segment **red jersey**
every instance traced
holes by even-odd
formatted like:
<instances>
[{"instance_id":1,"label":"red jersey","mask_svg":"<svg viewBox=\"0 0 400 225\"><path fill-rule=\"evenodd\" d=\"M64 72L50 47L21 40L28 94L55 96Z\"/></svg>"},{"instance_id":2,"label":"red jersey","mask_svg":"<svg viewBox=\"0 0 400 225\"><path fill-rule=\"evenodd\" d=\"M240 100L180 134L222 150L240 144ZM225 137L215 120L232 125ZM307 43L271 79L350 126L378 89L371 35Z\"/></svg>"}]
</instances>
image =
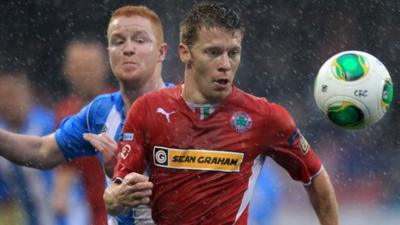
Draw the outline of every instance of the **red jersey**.
<instances>
[{"instance_id":1,"label":"red jersey","mask_svg":"<svg viewBox=\"0 0 400 225\"><path fill-rule=\"evenodd\" d=\"M149 93L136 100L130 111L125 124L119 145L118 161L114 171L115 179L121 179L130 172L142 173L148 165L150 172L150 181L154 183L152 202L153 219L158 225L177 224L247 224L247 216L249 201L265 156L269 156L287 170L293 179L307 183L322 169L320 161L296 127L292 118L283 107L246 93L235 87L227 98L219 104L213 113L203 120L191 110L181 96L182 85Z\"/></svg>"}]
</instances>

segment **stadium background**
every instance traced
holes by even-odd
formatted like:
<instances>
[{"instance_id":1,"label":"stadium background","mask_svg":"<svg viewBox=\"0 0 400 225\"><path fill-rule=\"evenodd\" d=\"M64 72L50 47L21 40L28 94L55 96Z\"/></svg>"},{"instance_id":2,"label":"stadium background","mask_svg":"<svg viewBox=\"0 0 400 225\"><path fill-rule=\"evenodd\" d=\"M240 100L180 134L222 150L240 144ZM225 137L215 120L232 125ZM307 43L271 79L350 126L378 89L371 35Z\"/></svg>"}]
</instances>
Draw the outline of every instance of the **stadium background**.
<instances>
[{"instance_id":1,"label":"stadium background","mask_svg":"<svg viewBox=\"0 0 400 225\"><path fill-rule=\"evenodd\" d=\"M240 11L247 30L243 45L242 63L238 73L236 83L239 87L259 96L265 96L270 100L284 105L292 114L303 133L322 159L330 174L336 190L341 210L342 224L355 225L397 224L400 219L400 155L399 151L400 141L398 137L399 111L397 94L399 79L399 66L400 44L398 36L400 32L400 2L395 0L387 1L350 1L346 0L334 1L319 1L315 0L289 1L236 0L227 2ZM63 48L66 42L76 36L94 35L105 44L106 25L113 9L128 3L143 4L155 10L160 16L164 26L166 41L169 45L169 51L163 74L166 81L179 82L182 78L183 68L177 56L178 34L178 24L184 12L192 6L193 1L178 0L119 1L105 0L101 1L89 0L85 1L39 0L17 1L1 1L0 6L0 70L22 68L27 71L36 88L37 100L45 103L51 106L66 93L65 82L60 74ZM394 101L389 112L376 126L359 131L350 131L337 128L327 121L317 109L312 96L313 80L321 64L332 55L343 50L361 50L373 54L383 62L391 74L394 84ZM290 180L281 169L271 163L270 167L279 174L282 197L275 224L318 224L308 203L304 204L306 194L301 185Z\"/></svg>"}]
</instances>

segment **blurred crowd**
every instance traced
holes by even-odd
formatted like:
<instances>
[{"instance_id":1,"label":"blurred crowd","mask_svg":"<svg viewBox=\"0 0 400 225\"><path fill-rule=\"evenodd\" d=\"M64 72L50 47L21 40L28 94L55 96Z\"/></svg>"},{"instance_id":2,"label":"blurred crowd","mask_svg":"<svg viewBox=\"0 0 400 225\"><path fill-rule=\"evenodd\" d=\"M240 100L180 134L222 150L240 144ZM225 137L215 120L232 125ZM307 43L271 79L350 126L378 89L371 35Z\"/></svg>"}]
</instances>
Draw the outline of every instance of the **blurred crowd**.
<instances>
[{"instance_id":1,"label":"blurred crowd","mask_svg":"<svg viewBox=\"0 0 400 225\"><path fill-rule=\"evenodd\" d=\"M318 1L314 0L290 1L235 0L229 1L241 14L247 29L243 45L242 62L237 76L236 85L249 92L285 106L293 116L299 128L321 158L330 174L338 197L339 205L356 203L360 205L367 204L385 208L400 207L400 167L398 162L400 141L397 137L397 125L400 119L397 95L400 69L397 62L400 54L400 44L398 36L400 32L400 4L397 0L381 1ZM18 132L42 135L55 130L63 117L75 112L95 95L113 90L115 83L110 74L105 57L105 35L107 21L113 9L132 2L126 1L83 1L69 2L56 0L50 1L18 1L0 2L0 14L5 15L0 22L0 126ZM380 59L390 72L394 85L394 101L389 111L381 121L372 127L361 130L346 130L334 126L318 110L313 98L313 82L321 64L331 56L343 50L358 50L368 52ZM26 170L9 164L4 160L0 160L0 224L23 224L19 222L11 222L2 218L18 218L29 220L29 212L24 216L1 215L7 209L22 208L26 210L37 202L16 200L14 195L24 199L27 185L34 191L42 191L47 194L38 194L50 209L35 209L40 210L53 210L60 224L67 224L68 213L67 198L56 193L67 193L80 199L85 195L85 182L90 182L78 172L84 166L71 166L41 173L32 169ZM169 50L163 73L165 81L176 83L183 79L176 74L182 74L183 68L177 56L178 34L178 22L186 10L192 6L193 1L178 0L148 1L134 1L134 4L144 4L159 13L165 30ZM73 59L70 44L79 39L84 41L85 50L77 53L78 59ZM35 184L26 184L19 182L21 176L30 177L39 176L43 187L34 188ZM276 185L271 196L282 196L279 190L280 185ZM82 215L82 220L90 220L90 213ZM95 202L96 196L89 196L87 200ZM6 191L11 184L15 193ZM53 222L41 222L36 224L56 224ZM61 104L63 109L68 108L68 112L59 109ZM83 205L89 213L91 207ZM84 55L91 58L78 58ZM71 60L75 60L70 67ZM280 177L271 177L275 180Z\"/></svg>"}]
</instances>

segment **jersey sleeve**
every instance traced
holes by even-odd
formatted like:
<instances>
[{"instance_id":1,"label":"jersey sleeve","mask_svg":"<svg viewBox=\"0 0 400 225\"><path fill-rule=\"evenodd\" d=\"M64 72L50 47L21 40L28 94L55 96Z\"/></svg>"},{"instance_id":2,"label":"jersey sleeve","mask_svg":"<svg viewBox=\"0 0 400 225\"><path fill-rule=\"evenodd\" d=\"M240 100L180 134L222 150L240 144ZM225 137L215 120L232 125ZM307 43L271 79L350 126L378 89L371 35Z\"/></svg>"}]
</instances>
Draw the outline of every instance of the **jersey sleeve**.
<instances>
[{"instance_id":1,"label":"jersey sleeve","mask_svg":"<svg viewBox=\"0 0 400 225\"><path fill-rule=\"evenodd\" d=\"M96 152L89 142L83 139L83 134L86 133L91 132L89 126L90 119L89 116L91 105L89 104L83 108L79 113L69 117L63 120L59 128L56 132L55 136L58 145L67 160L71 160L78 157L85 156L95 155Z\"/></svg>"},{"instance_id":2,"label":"jersey sleeve","mask_svg":"<svg viewBox=\"0 0 400 225\"><path fill-rule=\"evenodd\" d=\"M144 125L146 121L146 111L145 104L143 96L135 101L131 108L129 112L125 123L123 129L118 145L117 158L117 162L114 168L114 179L122 179L128 174L132 172L143 174L146 166L144 152L145 147L144 146Z\"/></svg>"},{"instance_id":3,"label":"jersey sleeve","mask_svg":"<svg viewBox=\"0 0 400 225\"><path fill-rule=\"evenodd\" d=\"M287 171L293 179L301 181L305 184L309 184L314 176L318 175L322 167L321 162L305 138L295 124L290 114L281 106L274 104L270 112L271 118L266 126L270 127L265 129L274 130L274 137L275 141L272 142L270 146L269 156Z\"/></svg>"}]
</instances>

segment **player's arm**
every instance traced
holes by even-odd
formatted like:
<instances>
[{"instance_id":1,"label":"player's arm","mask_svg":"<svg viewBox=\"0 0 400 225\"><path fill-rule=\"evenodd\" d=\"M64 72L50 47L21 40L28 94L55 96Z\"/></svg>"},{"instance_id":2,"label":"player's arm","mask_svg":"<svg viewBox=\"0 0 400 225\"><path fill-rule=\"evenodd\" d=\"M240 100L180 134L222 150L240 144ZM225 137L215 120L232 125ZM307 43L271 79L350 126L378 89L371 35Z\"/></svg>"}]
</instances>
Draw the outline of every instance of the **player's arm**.
<instances>
[{"instance_id":1,"label":"player's arm","mask_svg":"<svg viewBox=\"0 0 400 225\"><path fill-rule=\"evenodd\" d=\"M66 161L56 142L55 135L53 134L41 137L28 135L23 135L10 132L0 129L0 155L5 158L17 164L25 166L30 167L41 169L49 169Z\"/></svg>"},{"instance_id":2,"label":"player's arm","mask_svg":"<svg viewBox=\"0 0 400 225\"><path fill-rule=\"evenodd\" d=\"M338 207L333 189L329 177L320 160L311 147L305 138L297 128L292 118L286 110L276 104L270 114L269 126L275 127L275 135L276 139L275 144L271 146L270 156L280 165L285 168L293 179L301 181L305 184L311 203L322 225L338 225Z\"/></svg>"},{"instance_id":3,"label":"player's arm","mask_svg":"<svg viewBox=\"0 0 400 225\"><path fill-rule=\"evenodd\" d=\"M305 188L307 190L310 201L317 215L321 225L339 225L339 218L338 207L335 195L334 190L329 177L325 169L322 169L319 175L313 178L310 185L306 185Z\"/></svg>"},{"instance_id":4,"label":"player's arm","mask_svg":"<svg viewBox=\"0 0 400 225\"><path fill-rule=\"evenodd\" d=\"M137 173L130 173L122 180L114 180L110 185L105 191L103 197L106 206L107 212L113 215L120 214L120 213L143 204L149 204L152 191L153 184L148 181L148 177Z\"/></svg>"}]
</instances>

